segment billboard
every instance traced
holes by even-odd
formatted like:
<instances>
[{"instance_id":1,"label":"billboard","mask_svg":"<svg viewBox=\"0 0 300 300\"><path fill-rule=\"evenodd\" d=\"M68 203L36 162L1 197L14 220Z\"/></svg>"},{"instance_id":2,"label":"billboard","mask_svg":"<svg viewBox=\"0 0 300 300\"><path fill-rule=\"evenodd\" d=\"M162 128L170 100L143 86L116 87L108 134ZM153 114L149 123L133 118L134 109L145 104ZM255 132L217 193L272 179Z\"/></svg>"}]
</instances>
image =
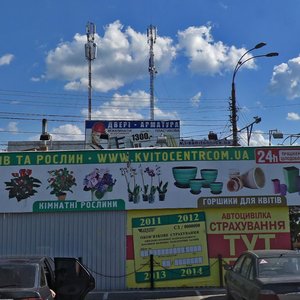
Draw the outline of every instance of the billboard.
<instances>
[{"instance_id":1,"label":"billboard","mask_svg":"<svg viewBox=\"0 0 300 300\"><path fill-rule=\"evenodd\" d=\"M221 256L223 262L232 263L242 251L258 249L291 249L288 207L230 207L225 210L221 208L167 210L133 211L128 212L127 229L127 266L126 271L127 275L127 287L132 288L150 288L150 255L152 255L154 263L153 272L153 279L157 288L170 287L216 286L220 285L219 260Z\"/></svg>"},{"instance_id":2,"label":"billboard","mask_svg":"<svg viewBox=\"0 0 300 300\"><path fill-rule=\"evenodd\" d=\"M135 263L135 268L140 271L135 272L135 281L138 283L144 283L149 281L150 275L142 269L151 254L156 258L156 264L160 264L163 268L155 273L155 281L163 281L174 280L183 278L190 278L197 273L197 277L209 276L209 266L207 246L206 231L205 214L201 212L184 213L180 212L170 214L139 217L133 218L131 226L134 239L133 248L133 252ZM167 272L164 268L168 268Z\"/></svg>"},{"instance_id":3,"label":"billboard","mask_svg":"<svg viewBox=\"0 0 300 300\"><path fill-rule=\"evenodd\" d=\"M180 132L180 120L165 120L167 121L149 120L140 121L132 120L87 120L85 124L86 131L85 135L86 137L86 144L88 149L113 149L136 148L161 146L174 147L179 146Z\"/></svg>"},{"instance_id":4,"label":"billboard","mask_svg":"<svg viewBox=\"0 0 300 300\"><path fill-rule=\"evenodd\" d=\"M174 148L148 148L138 149L26 152L14 152L0 153L0 186L1 190L0 205L0 212L39 212L105 210L128 210L151 209L228 207L243 206L299 206L300 178L299 172L300 148L294 147L264 147Z\"/></svg>"}]
</instances>

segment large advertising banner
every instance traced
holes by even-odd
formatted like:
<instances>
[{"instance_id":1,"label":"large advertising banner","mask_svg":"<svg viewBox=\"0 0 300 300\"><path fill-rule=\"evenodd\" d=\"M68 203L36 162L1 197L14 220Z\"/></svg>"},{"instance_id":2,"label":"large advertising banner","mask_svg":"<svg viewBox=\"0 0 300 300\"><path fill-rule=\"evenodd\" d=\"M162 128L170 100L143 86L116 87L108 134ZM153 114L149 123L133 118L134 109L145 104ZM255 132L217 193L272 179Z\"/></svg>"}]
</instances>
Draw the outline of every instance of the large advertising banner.
<instances>
[{"instance_id":1,"label":"large advertising banner","mask_svg":"<svg viewBox=\"0 0 300 300\"><path fill-rule=\"evenodd\" d=\"M299 147L270 148L227 148L157 148L105 150L59 151L47 152L14 152L0 153L0 186L1 190L0 205L0 212L45 212L101 210L121 210L179 208L196 208L250 206L296 206L300 204L300 177L299 173L300 151Z\"/></svg>"},{"instance_id":2,"label":"large advertising banner","mask_svg":"<svg viewBox=\"0 0 300 300\"><path fill-rule=\"evenodd\" d=\"M178 147L180 139L180 120L165 120L167 121L149 120L140 121L134 120L87 120L85 124L86 131L85 135L87 148L94 149L113 149L136 148L161 146L174 147Z\"/></svg>"},{"instance_id":3,"label":"large advertising banner","mask_svg":"<svg viewBox=\"0 0 300 300\"><path fill-rule=\"evenodd\" d=\"M207 219L210 221L207 227L209 251L210 258L217 258L220 253L224 259L230 261L235 260L241 252L246 250L261 249L291 249L291 242L288 207L266 208L268 207L253 207L249 209L237 207L224 210L220 209L209 209L205 210ZM222 244L222 249L217 246Z\"/></svg>"},{"instance_id":4,"label":"large advertising banner","mask_svg":"<svg viewBox=\"0 0 300 300\"><path fill-rule=\"evenodd\" d=\"M150 279L152 275L156 287L176 287L185 285L192 286L198 285L197 281L202 277L209 278L211 274L208 255L208 250L205 212L196 210L171 210L167 212L165 211L140 212L130 212L128 215L127 256L127 274L132 274L128 278L128 287L149 287ZM153 257L153 273L150 272L151 256Z\"/></svg>"},{"instance_id":5,"label":"large advertising banner","mask_svg":"<svg viewBox=\"0 0 300 300\"><path fill-rule=\"evenodd\" d=\"M237 207L224 209L219 208L200 210L195 209L183 210L168 210L134 211L128 212L127 231L127 287L132 288L149 288L152 276L155 287L183 287L206 286L218 286L220 282L220 264L229 263L235 261L242 251L258 249L291 249L288 207L274 207L264 208L257 207L245 208ZM151 267L151 254L153 258L153 266ZM153 267L153 273L150 272Z\"/></svg>"}]
</instances>

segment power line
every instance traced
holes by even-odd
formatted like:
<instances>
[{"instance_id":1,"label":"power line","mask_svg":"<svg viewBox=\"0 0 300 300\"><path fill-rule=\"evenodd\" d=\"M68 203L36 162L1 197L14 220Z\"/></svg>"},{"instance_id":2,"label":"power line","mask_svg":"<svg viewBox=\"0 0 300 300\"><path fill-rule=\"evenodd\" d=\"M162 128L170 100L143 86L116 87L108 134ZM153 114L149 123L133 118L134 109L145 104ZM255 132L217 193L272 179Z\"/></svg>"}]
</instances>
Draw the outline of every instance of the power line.
<instances>
[{"instance_id":1,"label":"power line","mask_svg":"<svg viewBox=\"0 0 300 300\"><path fill-rule=\"evenodd\" d=\"M29 96L32 98L39 98L42 96L49 98L57 98L62 99L63 97L65 101L67 99L74 100L75 98L79 98L83 99L87 96L84 94L79 92L75 94L73 93L59 93L49 92L33 91L11 90L0 89L0 95L8 95ZM190 97L179 98L177 97L157 97L158 100L162 100L181 101L191 100L192 96ZM94 97L97 98L112 99L117 96L104 94L95 93ZM228 99L224 97L225 98L203 98L202 96L201 100L204 101L204 100L209 101L227 101ZM149 101L149 97L135 97L140 100L145 100ZM117 98L127 98L130 96L128 95L120 95L118 94Z\"/></svg>"},{"instance_id":2,"label":"power line","mask_svg":"<svg viewBox=\"0 0 300 300\"><path fill-rule=\"evenodd\" d=\"M28 96L32 98L39 98L39 102L43 100L40 96L44 96L44 98L54 98L52 99L58 98L60 106L62 105L61 100L68 100L72 101L75 99L80 100L85 100L86 95L82 93L73 94L69 93L56 93L50 92L30 91L14 90L10 90L0 89L0 95L13 96L24 96L22 97ZM300 106L300 103L290 103L288 104L267 105L247 106L247 109L268 108L276 108ZM157 97L158 102L163 100L172 101L172 104L177 102L181 103L186 106L186 101L190 101L192 97ZM210 101L219 102L224 103L224 107L228 105L228 98L224 97L225 98L201 98L201 102ZM110 100L115 99L115 95L99 95L95 94L94 97L95 99L99 99L102 101L104 99ZM149 97L135 97L136 100L145 100L145 102L149 102ZM132 97L129 95L118 95L117 99L118 98L125 98ZM15 99L2 99L8 101L19 101ZM47 101L47 106L52 106L52 101L49 105L49 101ZM41 103L33 102L34 104L38 105ZM69 104L74 106L73 102ZM24 99L21 100L24 101Z\"/></svg>"}]
</instances>

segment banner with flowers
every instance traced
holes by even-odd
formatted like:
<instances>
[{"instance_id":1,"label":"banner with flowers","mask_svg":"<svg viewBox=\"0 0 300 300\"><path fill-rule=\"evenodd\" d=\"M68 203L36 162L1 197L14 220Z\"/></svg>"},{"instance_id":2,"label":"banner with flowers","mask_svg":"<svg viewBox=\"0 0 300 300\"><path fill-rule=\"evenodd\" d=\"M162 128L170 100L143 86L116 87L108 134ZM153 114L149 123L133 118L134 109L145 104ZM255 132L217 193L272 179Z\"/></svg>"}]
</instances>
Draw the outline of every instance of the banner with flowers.
<instances>
[{"instance_id":1,"label":"banner with flowers","mask_svg":"<svg viewBox=\"0 0 300 300\"><path fill-rule=\"evenodd\" d=\"M255 147L183 148L148 148L138 149L26 152L10 152L0 153L0 185L1 191L0 212L32 212L107 210L123 210L185 208L196 208L251 206L289 206L299 205L300 181L299 165L300 161L300 147Z\"/></svg>"}]
</instances>

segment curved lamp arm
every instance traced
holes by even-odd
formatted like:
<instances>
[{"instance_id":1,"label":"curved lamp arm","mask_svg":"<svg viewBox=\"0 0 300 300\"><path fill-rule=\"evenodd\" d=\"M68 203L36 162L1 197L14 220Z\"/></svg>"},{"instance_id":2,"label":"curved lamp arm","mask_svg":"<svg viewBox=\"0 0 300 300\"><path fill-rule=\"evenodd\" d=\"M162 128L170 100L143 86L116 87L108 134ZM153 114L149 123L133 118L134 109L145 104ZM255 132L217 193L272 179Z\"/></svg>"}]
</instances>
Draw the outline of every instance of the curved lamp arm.
<instances>
[{"instance_id":1,"label":"curved lamp arm","mask_svg":"<svg viewBox=\"0 0 300 300\"><path fill-rule=\"evenodd\" d=\"M261 57L272 57L277 56L280 54L276 52L271 52L266 54L253 56L239 63L240 64L236 67L233 79L234 79L235 75L237 72L241 67L243 65L250 60Z\"/></svg>"},{"instance_id":2,"label":"curved lamp arm","mask_svg":"<svg viewBox=\"0 0 300 300\"><path fill-rule=\"evenodd\" d=\"M232 78L231 91L231 107L230 105L231 113L231 117L230 115L232 125L233 139L233 146L238 146L237 127L237 121L238 115L237 117L236 99L235 82L234 82L236 74L241 67L243 65L250 60L260 57L271 57L280 55L276 52L272 52L267 54L252 56L248 58L243 61L244 57L250 52L256 49L258 49L266 45L266 43L259 43L254 47L245 52L240 58L235 66Z\"/></svg>"},{"instance_id":3,"label":"curved lamp arm","mask_svg":"<svg viewBox=\"0 0 300 300\"><path fill-rule=\"evenodd\" d=\"M243 63L242 61L245 56L250 52L256 49L258 49L263 47L267 44L263 42L262 42L260 43L259 43L252 48L248 50L241 56L236 65L234 69L232 81L234 81L235 75L242 64L244 64L245 60Z\"/></svg>"}]
</instances>

